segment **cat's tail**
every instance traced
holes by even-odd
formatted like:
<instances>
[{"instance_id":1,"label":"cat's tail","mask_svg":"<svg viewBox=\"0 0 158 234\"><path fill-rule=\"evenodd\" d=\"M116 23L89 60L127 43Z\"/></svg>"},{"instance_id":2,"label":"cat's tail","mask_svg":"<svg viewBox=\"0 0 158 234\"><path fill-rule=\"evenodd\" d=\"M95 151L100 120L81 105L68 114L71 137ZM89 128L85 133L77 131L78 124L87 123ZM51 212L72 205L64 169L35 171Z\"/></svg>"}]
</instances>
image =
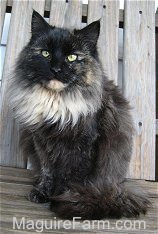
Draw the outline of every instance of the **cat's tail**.
<instances>
[{"instance_id":1,"label":"cat's tail","mask_svg":"<svg viewBox=\"0 0 158 234\"><path fill-rule=\"evenodd\" d=\"M73 185L72 189L69 190L60 195L52 197L51 208L59 217L64 218L72 219L74 217L81 217L81 219L101 219L107 217L119 218L123 216L126 217L135 217L142 213L145 214L147 210L147 208L151 206L151 204L144 194L140 188L136 188L127 183L123 183L118 186L108 186L108 188L101 189L97 186L91 185L87 186Z\"/></svg>"}]
</instances>

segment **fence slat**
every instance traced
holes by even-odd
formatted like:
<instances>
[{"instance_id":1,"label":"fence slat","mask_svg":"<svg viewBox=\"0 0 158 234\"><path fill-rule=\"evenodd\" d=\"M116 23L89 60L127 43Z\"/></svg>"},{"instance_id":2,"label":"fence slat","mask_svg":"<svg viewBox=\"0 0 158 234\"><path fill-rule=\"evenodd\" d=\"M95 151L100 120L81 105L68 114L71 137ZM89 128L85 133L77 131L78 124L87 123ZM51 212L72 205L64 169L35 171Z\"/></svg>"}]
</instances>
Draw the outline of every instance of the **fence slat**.
<instances>
[{"instance_id":1,"label":"fence slat","mask_svg":"<svg viewBox=\"0 0 158 234\"><path fill-rule=\"evenodd\" d=\"M15 63L18 54L23 47L27 42L30 36L30 26L32 10L33 8L43 14L44 10L45 1L32 0L28 1L23 1L17 0L13 2L11 20L9 31L8 40L6 51L5 63L4 66L2 84L2 88L1 95L2 93L1 110L2 117L1 120L1 130L4 134L1 134L1 151L2 155L1 159L1 163L3 166L26 167L26 159L24 159L20 151L18 146L19 138L19 128L17 124L12 116L11 109L8 105L8 86L9 76L12 72L12 69Z\"/></svg>"},{"instance_id":2,"label":"fence slat","mask_svg":"<svg viewBox=\"0 0 158 234\"><path fill-rule=\"evenodd\" d=\"M0 21L1 19L0 24L0 38L1 40L3 28L5 15L6 9L7 0L1 0L0 7L1 5L1 16Z\"/></svg>"},{"instance_id":3,"label":"fence slat","mask_svg":"<svg viewBox=\"0 0 158 234\"><path fill-rule=\"evenodd\" d=\"M126 96L130 101L133 108L133 117L135 125L136 131L136 135L134 139L134 148L133 152L132 161L130 165L130 172L129 176L133 178L138 178L150 180L154 180L155 176L155 89L156 91L155 82L155 12L154 1L145 0L147 1L125 1L125 9L124 28L125 32L124 39L124 78L123 80L124 92Z\"/></svg>"},{"instance_id":4,"label":"fence slat","mask_svg":"<svg viewBox=\"0 0 158 234\"><path fill-rule=\"evenodd\" d=\"M59 1L53 0L51 3L50 20L50 24L51 24L58 27L64 27L72 29L75 28L81 28L82 10L82 2L81 0L75 1L77 0L73 0L66 2L65 0L61 0Z\"/></svg>"},{"instance_id":5,"label":"fence slat","mask_svg":"<svg viewBox=\"0 0 158 234\"><path fill-rule=\"evenodd\" d=\"M101 60L104 68L109 78L110 79L114 80L116 84L118 80L118 39L119 17L119 1L117 0L112 1L106 0L100 0L96 1L92 0L89 0L88 9L88 23L92 23L91 22L96 20L101 19L101 29L100 36L98 44Z\"/></svg>"}]
</instances>

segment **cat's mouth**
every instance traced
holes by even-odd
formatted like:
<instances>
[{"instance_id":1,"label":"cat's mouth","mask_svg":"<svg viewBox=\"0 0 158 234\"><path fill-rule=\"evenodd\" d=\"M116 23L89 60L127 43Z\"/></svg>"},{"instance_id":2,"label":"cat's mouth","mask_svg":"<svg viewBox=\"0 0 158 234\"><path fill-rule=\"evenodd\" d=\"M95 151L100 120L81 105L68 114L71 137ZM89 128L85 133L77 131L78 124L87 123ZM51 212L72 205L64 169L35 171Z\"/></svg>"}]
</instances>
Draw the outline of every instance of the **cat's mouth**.
<instances>
[{"instance_id":1,"label":"cat's mouth","mask_svg":"<svg viewBox=\"0 0 158 234\"><path fill-rule=\"evenodd\" d=\"M51 80L47 83L46 87L52 90L59 92L63 90L67 87L67 84L65 84L62 82L56 79L52 80Z\"/></svg>"}]
</instances>

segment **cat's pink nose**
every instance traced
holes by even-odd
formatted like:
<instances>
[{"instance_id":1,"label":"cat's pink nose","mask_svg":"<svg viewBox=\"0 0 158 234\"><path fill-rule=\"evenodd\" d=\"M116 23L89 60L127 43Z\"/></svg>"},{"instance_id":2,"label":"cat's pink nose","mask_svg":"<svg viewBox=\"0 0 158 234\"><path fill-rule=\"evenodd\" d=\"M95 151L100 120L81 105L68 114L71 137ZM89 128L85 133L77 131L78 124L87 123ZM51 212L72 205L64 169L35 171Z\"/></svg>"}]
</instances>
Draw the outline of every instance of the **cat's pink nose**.
<instances>
[{"instance_id":1,"label":"cat's pink nose","mask_svg":"<svg viewBox=\"0 0 158 234\"><path fill-rule=\"evenodd\" d=\"M61 68L57 67L52 67L49 69L53 72L57 73L61 71Z\"/></svg>"}]
</instances>

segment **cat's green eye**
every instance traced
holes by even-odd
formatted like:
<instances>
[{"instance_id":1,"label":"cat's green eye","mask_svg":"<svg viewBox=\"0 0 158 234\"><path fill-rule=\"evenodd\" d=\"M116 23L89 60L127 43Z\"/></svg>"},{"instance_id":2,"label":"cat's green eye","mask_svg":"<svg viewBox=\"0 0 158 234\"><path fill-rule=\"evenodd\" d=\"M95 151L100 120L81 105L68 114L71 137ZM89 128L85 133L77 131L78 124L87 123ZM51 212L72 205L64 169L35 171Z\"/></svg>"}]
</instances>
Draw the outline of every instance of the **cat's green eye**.
<instances>
[{"instance_id":1,"label":"cat's green eye","mask_svg":"<svg viewBox=\"0 0 158 234\"><path fill-rule=\"evenodd\" d=\"M48 51L44 50L41 51L41 52L44 57L48 57L50 55Z\"/></svg>"},{"instance_id":2,"label":"cat's green eye","mask_svg":"<svg viewBox=\"0 0 158 234\"><path fill-rule=\"evenodd\" d=\"M71 56L70 54L67 58L69 62L72 62L76 60L77 59L77 55L73 54Z\"/></svg>"}]
</instances>

